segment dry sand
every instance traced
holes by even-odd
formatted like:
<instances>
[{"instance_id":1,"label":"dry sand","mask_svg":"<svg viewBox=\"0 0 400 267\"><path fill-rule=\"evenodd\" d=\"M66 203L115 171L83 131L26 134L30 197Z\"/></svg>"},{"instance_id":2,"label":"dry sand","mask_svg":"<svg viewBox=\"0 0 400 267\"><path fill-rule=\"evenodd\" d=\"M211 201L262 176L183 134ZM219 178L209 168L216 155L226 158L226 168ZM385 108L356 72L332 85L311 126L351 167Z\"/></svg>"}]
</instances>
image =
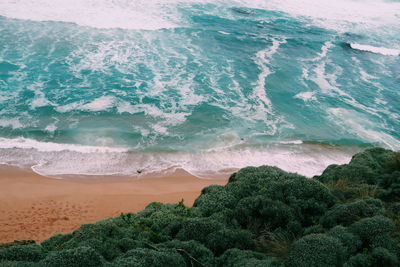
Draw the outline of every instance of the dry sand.
<instances>
[{"instance_id":1,"label":"dry sand","mask_svg":"<svg viewBox=\"0 0 400 267\"><path fill-rule=\"evenodd\" d=\"M112 177L113 181L105 179L88 182L81 181L84 180L58 179L43 177L32 172L9 166L0 165L0 243L18 240L33 240L40 242L57 233L67 233L79 228L81 224L90 223L110 217L118 216L123 212L134 212L142 210L149 203L155 201L166 203L175 203L183 199L186 205L192 205L204 187L213 184L225 185L228 179L215 179L211 180L199 179L180 170L170 177L134 179L128 181L122 177Z\"/></svg>"}]
</instances>

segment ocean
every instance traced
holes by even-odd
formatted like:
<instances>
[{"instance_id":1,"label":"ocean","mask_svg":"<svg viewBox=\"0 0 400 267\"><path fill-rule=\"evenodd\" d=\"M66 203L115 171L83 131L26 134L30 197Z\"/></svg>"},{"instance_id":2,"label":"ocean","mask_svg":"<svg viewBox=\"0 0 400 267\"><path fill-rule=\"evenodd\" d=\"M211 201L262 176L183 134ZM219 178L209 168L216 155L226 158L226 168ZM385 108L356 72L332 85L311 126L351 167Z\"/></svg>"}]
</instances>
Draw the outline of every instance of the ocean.
<instances>
[{"instance_id":1,"label":"ocean","mask_svg":"<svg viewBox=\"0 0 400 267\"><path fill-rule=\"evenodd\" d=\"M121 175L135 177L146 175L162 175L180 168L203 179L217 177L246 166L272 165L308 176L320 174L327 165L347 163L353 154L368 147L379 146L395 150L400 150L400 1L313 0L239 0L235 1L215 0L135 0L0 0L0 163L29 168L40 174L52 177L64 177L68 175Z\"/></svg>"}]
</instances>

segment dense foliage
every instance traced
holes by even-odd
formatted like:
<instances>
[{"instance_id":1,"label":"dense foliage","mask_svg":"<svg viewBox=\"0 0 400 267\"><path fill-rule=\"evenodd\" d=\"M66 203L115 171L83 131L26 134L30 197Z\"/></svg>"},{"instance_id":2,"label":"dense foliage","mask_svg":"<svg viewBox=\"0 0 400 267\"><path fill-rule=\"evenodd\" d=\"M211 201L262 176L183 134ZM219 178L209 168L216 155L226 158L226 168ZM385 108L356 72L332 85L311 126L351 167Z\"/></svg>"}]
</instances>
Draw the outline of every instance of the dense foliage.
<instances>
[{"instance_id":1,"label":"dense foliage","mask_svg":"<svg viewBox=\"0 0 400 267\"><path fill-rule=\"evenodd\" d=\"M53 266L57 267L90 266L167 266L175 267L184 266L252 266L400 266L400 157L399 153L375 147L355 155L349 164L329 166L322 175L311 179L268 166L244 168L231 176L226 186L213 185L206 188L190 209L181 202L176 204L151 203L141 212L127 214L83 226L73 233L54 236L40 244L28 242L17 242L0 245L0 266Z\"/></svg>"}]
</instances>

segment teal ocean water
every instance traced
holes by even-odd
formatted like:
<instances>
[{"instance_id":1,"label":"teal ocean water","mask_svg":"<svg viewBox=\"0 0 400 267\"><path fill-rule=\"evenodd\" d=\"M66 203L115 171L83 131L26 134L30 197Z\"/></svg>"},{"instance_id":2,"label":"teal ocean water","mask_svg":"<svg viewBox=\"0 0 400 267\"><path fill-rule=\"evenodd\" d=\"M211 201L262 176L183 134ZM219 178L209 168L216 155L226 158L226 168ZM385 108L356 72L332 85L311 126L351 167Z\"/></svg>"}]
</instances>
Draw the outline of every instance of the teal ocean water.
<instances>
[{"instance_id":1,"label":"teal ocean water","mask_svg":"<svg viewBox=\"0 0 400 267\"><path fill-rule=\"evenodd\" d=\"M0 5L0 163L31 167L36 172L50 176L73 174L105 175L118 174L134 176L152 173L163 173L180 168L200 177L212 177L246 166L268 164L307 175L319 174L328 164L347 162L354 153L365 147L377 145L396 150L400 149L400 1L379 1L243 0L239 1L89 0L1 0Z\"/></svg>"}]
</instances>

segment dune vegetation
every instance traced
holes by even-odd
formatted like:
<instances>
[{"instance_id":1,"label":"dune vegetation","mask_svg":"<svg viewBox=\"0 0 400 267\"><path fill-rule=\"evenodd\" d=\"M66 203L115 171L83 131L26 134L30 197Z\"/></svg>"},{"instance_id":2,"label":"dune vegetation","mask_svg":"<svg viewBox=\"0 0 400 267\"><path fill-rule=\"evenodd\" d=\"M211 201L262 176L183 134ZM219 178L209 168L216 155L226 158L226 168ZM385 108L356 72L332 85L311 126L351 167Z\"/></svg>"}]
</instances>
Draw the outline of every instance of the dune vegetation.
<instances>
[{"instance_id":1,"label":"dune vegetation","mask_svg":"<svg viewBox=\"0 0 400 267\"><path fill-rule=\"evenodd\" d=\"M40 244L27 241L19 241L0 245L0 266L54 266L58 267L83 266L143 266L148 267L213 266L217 267L252 266L400 266L400 153L380 148L374 148L355 155L349 164L329 166L322 174L311 179L294 173L288 173L277 168L268 166L244 168L231 176L226 186L213 185L204 189L192 208L185 206L183 201L176 204L151 203L141 212L124 214L92 224L83 225L73 233L56 235Z\"/></svg>"}]
</instances>

